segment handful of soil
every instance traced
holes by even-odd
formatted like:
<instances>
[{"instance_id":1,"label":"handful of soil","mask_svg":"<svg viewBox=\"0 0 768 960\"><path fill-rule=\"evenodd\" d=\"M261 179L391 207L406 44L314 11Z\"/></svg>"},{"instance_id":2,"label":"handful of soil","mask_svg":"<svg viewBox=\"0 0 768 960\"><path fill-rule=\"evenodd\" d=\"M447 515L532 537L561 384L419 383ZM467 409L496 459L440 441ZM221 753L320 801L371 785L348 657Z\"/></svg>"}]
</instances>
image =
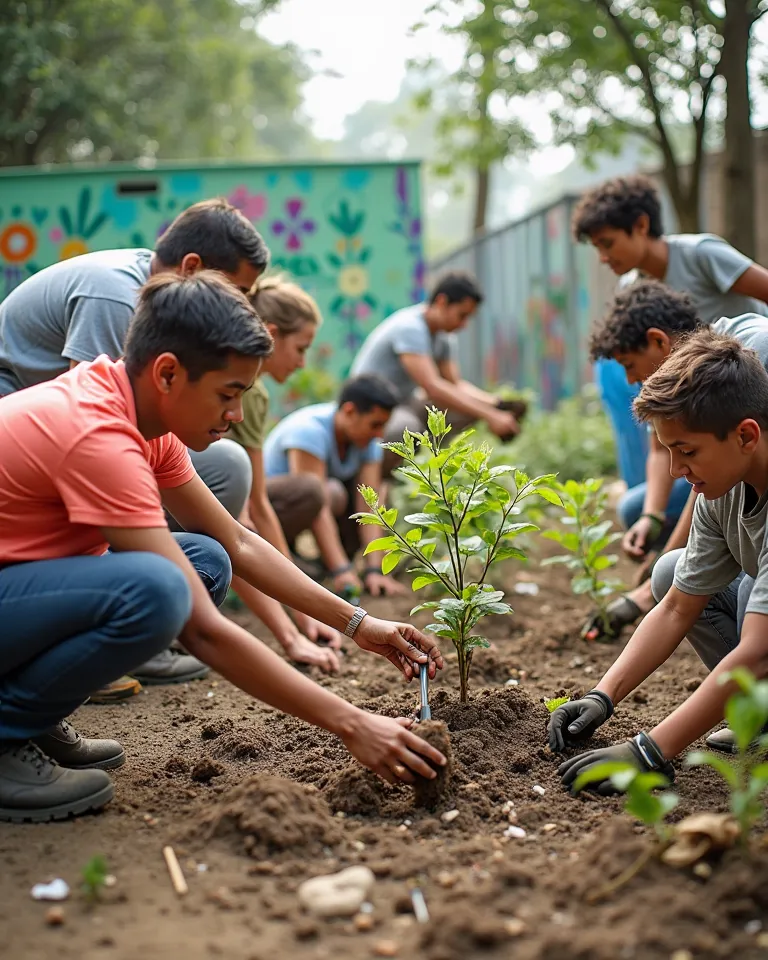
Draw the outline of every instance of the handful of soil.
<instances>
[{"instance_id":1,"label":"handful of soil","mask_svg":"<svg viewBox=\"0 0 768 960\"><path fill-rule=\"evenodd\" d=\"M414 784L415 800L417 806L432 810L437 807L447 791L452 778L454 765L450 738L447 725L443 721L425 720L415 726L413 732L425 740L441 752L448 759L445 767L434 766L438 776L433 779L427 779L416 775L416 780ZM433 766L427 758L426 762Z\"/></svg>"}]
</instances>

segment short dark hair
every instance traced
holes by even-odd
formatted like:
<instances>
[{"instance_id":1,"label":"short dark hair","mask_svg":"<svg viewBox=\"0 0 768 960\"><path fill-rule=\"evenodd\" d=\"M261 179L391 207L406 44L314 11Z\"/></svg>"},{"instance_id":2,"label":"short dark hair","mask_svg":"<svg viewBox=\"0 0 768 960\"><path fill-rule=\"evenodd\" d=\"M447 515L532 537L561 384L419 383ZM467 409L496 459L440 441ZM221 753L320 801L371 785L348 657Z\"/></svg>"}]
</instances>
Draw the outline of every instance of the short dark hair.
<instances>
[{"instance_id":1,"label":"short dark hair","mask_svg":"<svg viewBox=\"0 0 768 960\"><path fill-rule=\"evenodd\" d=\"M710 433L722 440L746 418L754 419L763 430L768 430L768 375L758 355L733 338L717 334L709 328L704 328L689 336L645 382L634 404L635 413L642 422L657 419L680 420L691 432Z\"/></svg>"},{"instance_id":2,"label":"short dark hair","mask_svg":"<svg viewBox=\"0 0 768 960\"><path fill-rule=\"evenodd\" d=\"M649 219L649 235L654 238L662 237L663 233L661 205L657 188L651 179L645 176L637 175L610 179L582 196L573 213L572 222L573 236L577 242L588 241L596 230L606 227L622 229L629 235L641 215L646 214Z\"/></svg>"},{"instance_id":3,"label":"short dark hair","mask_svg":"<svg viewBox=\"0 0 768 960\"><path fill-rule=\"evenodd\" d=\"M366 413L377 407L390 412L398 403L398 397L394 387L388 380L378 374L363 374L346 381L342 387L339 397L338 406L350 401L360 413Z\"/></svg>"},{"instance_id":4,"label":"short dark hair","mask_svg":"<svg viewBox=\"0 0 768 960\"><path fill-rule=\"evenodd\" d=\"M428 302L433 304L439 295L445 295L450 304L459 302L469 298L480 304L484 299L483 294L475 277L468 273L460 271L449 271L438 278L431 291Z\"/></svg>"},{"instance_id":5,"label":"short dark hair","mask_svg":"<svg viewBox=\"0 0 768 960\"><path fill-rule=\"evenodd\" d=\"M174 354L187 371L191 381L196 381L209 371L223 369L232 355L262 358L271 355L273 344L272 338L246 297L220 274L213 271L201 271L189 276L180 276L167 271L151 277L141 290L136 311L128 329L125 347L125 366L131 376L139 375L152 359L165 352Z\"/></svg>"},{"instance_id":6,"label":"short dark hair","mask_svg":"<svg viewBox=\"0 0 768 960\"><path fill-rule=\"evenodd\" d=\"M617 293L606 315L594 323L590 335L590 354L592 360L614 357L616 353L634 352L647 347L647 330L657 328L672 336L689 334L696 330L702 323L694 305L688 295L673 290L657 280L643 280L630 285Z\"/></svg>"},{"instance_id":7,"label":"short dark hair","mask_svg":"<svg viewBox=\"0 0 768 960\"><path fill-rule=\"evenodd\" d=\"M262 237L249 220L236 208L221 197L199 202L189 207L177 216L158 240L155 249L156 256L165 267L177 267L188 253L198 253L205 268L235 273L243 260L261 272L266 268L269 262L269 251Z\"/></svg>"}]
</instances>

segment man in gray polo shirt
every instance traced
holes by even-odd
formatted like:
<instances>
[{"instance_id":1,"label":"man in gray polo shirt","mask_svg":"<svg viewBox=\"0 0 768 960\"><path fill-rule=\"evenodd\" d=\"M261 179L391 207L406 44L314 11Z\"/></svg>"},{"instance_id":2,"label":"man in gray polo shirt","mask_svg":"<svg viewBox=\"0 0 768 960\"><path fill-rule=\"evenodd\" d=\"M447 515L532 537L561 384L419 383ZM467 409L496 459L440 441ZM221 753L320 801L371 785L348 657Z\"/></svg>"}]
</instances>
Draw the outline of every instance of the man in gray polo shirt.
<instances>
[{"instance_id":1,"label":"man in gray polo shirt","mask_svg":"<svg viewBox=\"0 0 768 960\"><path fill-rule=\"evenodd\" d=\"M196 203L178 216L158 241L154 253L146 249L113 250L91 253L55 264L28 278L0 304L0 397L54 378L77 364L106 354L115 360L122 355L124 338L133 313L138 291L151 275L165 270L187 275L205 267L220 271L246 293L267 266L269 255L266 245L251 223L222 198ZM204 482L233 516L239 516L251 487L251 464L244 450L231 440L223 439L203 452L189 451L194 465ZM180 682L205 675L207 668L193 657L167 652L137 670L135 676L145 683ZM118 699L137 690L135 681L118 682L102 693L102 699Z\"/></svg>"},{"instance_id":2,"label":"man in gray polo shirt","mask_svg":"<svg viewBox=\"0 0 768 960\"><path fill-rule=\"evenodd\" d=\"M351 375L378 374L392 383L398 393L399 404L393 412L384 435L385 442L401 439L406 427L414 432L422 432L426 426L425 404L429 403L460 417L467 423L483 419L497 436L509 437L519 432L517 421L512 413L499 408L499 399L460 378L456 333L464 327L484 298L473 276L458 272L450 272L439 278L427 302L400 309L374 329L363 344L352 365ZM385 476L400 459L389 454L384 459Z\"/></svg>"}]
</instances>

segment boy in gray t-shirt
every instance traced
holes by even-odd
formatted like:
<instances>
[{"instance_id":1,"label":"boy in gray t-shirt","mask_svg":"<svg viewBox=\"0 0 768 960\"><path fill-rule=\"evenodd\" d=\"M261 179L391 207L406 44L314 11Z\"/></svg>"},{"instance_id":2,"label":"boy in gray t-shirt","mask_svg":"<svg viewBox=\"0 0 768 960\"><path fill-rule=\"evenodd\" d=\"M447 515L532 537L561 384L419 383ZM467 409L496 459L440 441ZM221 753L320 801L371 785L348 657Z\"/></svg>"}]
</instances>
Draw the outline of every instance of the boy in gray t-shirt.
<instances>
[{"instance_id":1,"label":"boy in gray t-shirt","mask_svg":"<svg viewBox=\"0 0 768 960\"><path fill-rule=\"evenodd\" d=\"M768 548L765 542L768 517L768 375L761 359L734 339L704 328L691 336L644 383L634 409L640 419L651 424L670 456L672 474L686 479L698 496L688 548L677 556L669 553L653 572L653 586L660 603L642 622L617 660L596 687L584 697L555 710L549 725L550 745L557 751L590 735L612 715L614 708L666 661L686 636L711 673L692 695L659 725L627 742L581 754L560 765L562 782L571 787L580 773L596 764L626 761L645 771L654 769L674 778L671 760L723 719L726 701L734 690L734 683L722 683L726 674L741 666L762 679L768 672ZM595 785L600 793L613 792L608 778Z\"/></svg>"}]
</instances>

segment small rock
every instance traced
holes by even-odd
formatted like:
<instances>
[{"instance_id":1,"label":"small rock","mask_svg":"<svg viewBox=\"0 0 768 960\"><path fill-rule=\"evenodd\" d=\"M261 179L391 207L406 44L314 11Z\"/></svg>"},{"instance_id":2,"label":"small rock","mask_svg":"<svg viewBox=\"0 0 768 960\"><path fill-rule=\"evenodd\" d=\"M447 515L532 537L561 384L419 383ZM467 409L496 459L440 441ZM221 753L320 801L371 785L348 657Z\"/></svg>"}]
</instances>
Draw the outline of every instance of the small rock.
<instances>
[{"instance_id":1,"label":"small rock","mask_svg":"<svg viewBox=\"0 0 768 960\"><path fill-rule=\"evenodd\" d=\"M359 913L353 919L354 928L359 932L367 932L373 929L375 922L373 916L369 914Z\"/></svg>"},{"instance_id":2,"label":"small rock","mask_svg":"<svg viewBox=\"0 0 768 960\"><path fill-rule=\"evenodd\" d=\"M334 874L312 878L302 883L298 891L299 902L312 914L320 917L353 916L359 911L362 903L368 900L375 883L375 876L369 868L364 866L353 866Z\"/></svg>"},{"instance_id":3,"label":"small rock","mask_svg":"<svg viewBox=\"0 0 768 960\"><path fill-rule=\"evenodd\" d=\"M695 691L701 684L701 680L698 678L688 678L684 683L684 689L691 692Z\"/></svg>"},{"instance_id":4,"label":"small rock","mask_svg":"<svg viewBox=\"0 0 768 960\"><path fill-rule=\"evenodd\" d=\"M346 817L346 813L342 811L338 811L335 813L335 817L339 819L345 819Z\"/></svg>"},{"instance_id":5,"label":"small rock","mask_svg":"<svg viewBox=\"0 0 768 960\"><path fill-rule=\"evenodd\" d=\"M521 582L519 581L515 583L514 588L515 593L522 595L537 596L539 593L539 584L532 582Z\"/></svg>"},{"instance_id":6,"label":"small rock","mask_svg":"<svg viewBox=\"0 0 768 960\"><path fill-rule=\"evenodd\" d=\"M448 889L452 888L458 881L458 874L442 871L437 875L437 883L442 887Z\"/></svg>"},{"instance_id":7,"label":"small rock","mask_svg":"<svg viewBox=\"0 0 768 960\"><path fill-rule=\"evenodd\" d=\"M506 681L505 686L506 686L510 687L519 685L519 680L514 678L511 678Z\"/></svg>"},{"instance_id":8,"label":"small rock","mask_svg":"<svg viewBox=\"0 0 768 960\"><path fill-rule=\"evenodd\" d=\"M400 824L396 829L400 832L407 832L409 828L404 824Z\"/></svg>"},{"instance_id":9,"label":"small rock","mask_svg":"<svg viewBox=\"0 0 768 960\"><path fill-rule=\"evenodd\" d=\"M532 791L539 796L544 796L546 792L545 788L538 784L534 784L532 787Z\"/></svg>"},{"instance_id":10,"label":"small rock","mask_svg":"<svg viewBox=\"0 0 768 960\"><path fill-rule=\"evenodd\" d=\"M752 935L759 933L762 928L762 922L758 919L754 919L749 921L745 924L744 929L745 933Z\"/></svg>"},{"instance_id":11,"label":"small rock","mask_svg":"<svg viewBox=\"0 0 768 960\"><path fill-rule=\"evenodd\" d=\"M207 872L208 868L207 864L203 863L198 863L196 867L197 872L202 873Z\"/></svg>"},{"instance_id":12,"label":"small rock","mask_svg":"<svg viewBox=\"0 0 768 960\"><path fill-rule=\"evenodd\" d=\"M510 918L504 921L504 926L505 932L511 937L516 937L521 935L527 930L527 926L524 921L518 918Z\"/></svg>"},{"instance_id":13,"label":"small rock","mask_svg":"<svg viewBox=\"0 0 768 960\"><path fill-rule=\"evenodd\" d=\"M505 858L504 853L500 850L494 850L490 858L494 862L502 862Z\"/></svg>"},{"instance_id":14,"label":"small rock","mask_svg":"<svg viewBox=\"0 0 768 960\"><path fill-rule=\"evenodd\" d=\"M399 946L397 942L390 940L383 940L375 942L373 949L374 956L381 957L394 957L398 956L399 950Z\"/></svg>"},{"instance_id":15,"label":"small rock","mask_svg":"<svg viewBox=\"0 0 768 960\"><path fill-rule=\"evenodd\" d=\"M514 806L514 802L508 799L502 806L501 810L503 814L507 814L511 811Z\"/></svg>"},{"instance_id":16,"label":"small rock","mask_svg":"<svg viewBox=\"0 0 768 960\"><path fill-rule=\"evenodd\" d=\"M528 672L525 670L520 670L519 673L519 678L521 681L525 681L528 677Z\"/></svg>"},{"instance_id":17,"label":"small rock","mask_svg":"<svg viewBox=\"0 0 768 960\"><path fill-rule=\"evenodd\" d=\"M511 837L517 839L522 839L527 836L526 832L523 828L513 825L509 825L504 832L504 836Z\"/></svg>"},{"instance_id":18,"label":"small rock","mask_svg":"<svg viewBox=\"0 0 768 960\"><path fill-rule=\"evenodd\" d=\"M232 910L238 905L231 891L226 886L222 886L213 891L209 891L206 895L207 899L222 909L227 910Z\"/></svg>"},{"instance_id":19,"label":"small rock","mask_svg":"<svg viewBox=\"0 0 768 960\"><path fill-rule=\"evenodd\" d=\"M58 901L65 900L69 895L70 889L67 883L61 878L57 878L47 883L39 883L33 886L31 893L32 898L39 901Z\"/></svg>"},{"instance_id":20,"label":"small rock","mask_svg":"<svg viewBox=\"0 0 768 960\"><path fill-rule=\"evenodd\" d=\"M693 955L689 950L685 949L680 949L672 953L669 960L694 960Z\"/></svg>"},{"instance_id":21,"label":"small rock","mask_svg":"<svg viewBox=\"0 0 768 960\"><path fill-rule=\"evenodd\" d=\"M46 911L45 918L46 923L50 926L62 926L65 922L65 911L63 907L59 906L52 906Z\"/></svg>"},{"instance_id":22,"label":"small rock","mask_svg":"<svg viewBox=\"0 0 768 960\"><path fill-rule=\"evenodd\" d=\"M459 809L454 809L447 811L441 815L441 819L444 823L448 824L452 822L458 818L460 814Z\"/></svg>"},{"instance_id":23,"label":"small rock","mask_svg":"<svg viewBox=\"0 0 768 960\"><path fill-rule=\"evenodd\" d=\"M107 874L104 879L104 887L111 888L115 886L117 882L117 878L111 874Z\"/></svg>"},{"instance_id":24,"label":"small rock","mask_svg":"<svg viewBox=\"0 0 768 960\"><path fill-rule=\"evenodd\" d=\"M570 664L570 668L577 668L583 666L584 662L584 658L580 656L576 656L571 659Z\"/></svg>"},{"instance_id":25,"label":"small rock","mask_svg":"<svg viewBox=\"0 0 768 960\"><path fill-rule=\"evenodd\" d=\"M585 667L583 672L587 675L591 675L594 671L594 667L590 665Z\"/></svg>"},{"instance_id":26,"label":"small rock","mask_svg":"<svg viewBox=\"0 0 768 960\"><path fill-rule=\"evenodd\" d=\"M366 847L366 844L362 841L356 840L351 844L355 850L359 852L363 851Z\"/></svg>"},{"instance_id":27,"label":"small rock","mask_svg":"<svg viewBox=\"0 0 768 960\"><path fill-rule=\"evenodd\" d=\"M546 833L551 833L557 829L557 823L547 823L542 826L542 831Z\"/></svg>"},{"instance_id":28,"label":"small rock","mask_svg":"<svg viewBox=\"0 0 768 960\"><path fill-rule=\"evenodd\" d=\"M361 904L360 909L360 913L365 914L372 914L374 910L374 907L372 903L368 901L366 901Z\"/></svg>"},{"instance_id":29,"label":"small rock","mask_svg":"<svg viewBox=\"0 0 768 960\"><path fill-rule=\"evenodd\" d=\"M703 862L698 862L693 868L693 873L698 877L702 879L708 879L711 877L713 870L710 864Z\"/></svg>"},{"instance_id":30,"label":"small rock","mask_svg":"<svg viewBox=\"0 0 768 960\"><path fill-rule=\"evenodd\" d=\"M409 827L412 825L412 821L409 819L407 819L403 821L403 825Z\"/></svg>"}]
</instances>

